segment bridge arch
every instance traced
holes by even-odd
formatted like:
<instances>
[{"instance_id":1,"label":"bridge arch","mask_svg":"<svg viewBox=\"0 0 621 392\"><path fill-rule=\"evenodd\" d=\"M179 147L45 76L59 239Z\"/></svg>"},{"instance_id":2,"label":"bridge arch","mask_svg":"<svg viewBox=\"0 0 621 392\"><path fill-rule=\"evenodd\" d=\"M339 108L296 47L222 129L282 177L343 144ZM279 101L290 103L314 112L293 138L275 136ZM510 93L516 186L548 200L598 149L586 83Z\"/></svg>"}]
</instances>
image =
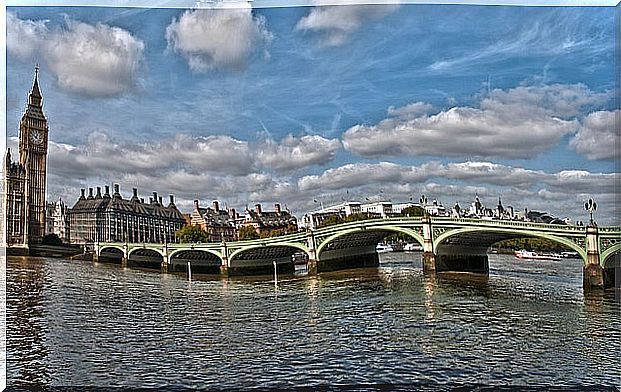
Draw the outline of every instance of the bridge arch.
<instances>
[{"instance_id":1,"label":"bridge arch","mask_svg":"<svg viewBox=\"0 0 621 392\"><path fill-rule=\"evenodd\" d=\"M241 254L246 252L255 250L259 249L276 248L278 247L283 248L283 247L294 248L303 252L308 256L310 253L308 247L302 244L295 243L281 242L275 243L269 243L249 246L236 250L229 255L229 260L233 261Z\"/></svg>"},{"instance_id":2,"label":"bridge arch","mask_svg":"<svg viewBox=\"0 0 621 392\"><path fill-rule=\"evenodd\" d=\"M363 225L356 227L341 231L331 235L326 238L318 245L316 250L317 256L320 260L320 253L331 243L335 240L352 234L368 232L376 232L399 233L405 234L414 239L422 246L424 242L422 235L412 229L391 225L380 225L364 226Z\"/></svg>"},{"instance_id":3,"label":"bridge arch","mask_svg":"<svg viewBox=\"0 0 621 392\"><path fill-rule=\"evenodd\" d=\"M189 262L193 273L215 274L219 274L222 264L222 259L217 252L206 249L177 249L170 254L168 259L170 271L183 271L187 272Z\"/></svg>"},{"instance_id":4,"label":"bridge arch","mask_svg":"<svg viewBox=\"0 0 621 392\"><path fill-rule=\"evenodd\" d=\"M120 251L124 256L124 251L123 247L111 245L107 245L98 249L98 255L100 255L105 252L117 253L116 252L116 251Z\"/></svg>"},{"instance_id":5,"label":"bridge arch","mask_svg":"<svg viewBox=\"0 0 621 392\"><path fill-rule=\"evenodd\" d=\"M139 254L146 255L152 255L156 254L160 256L160 257L164 257L165 256L163 252L158 249L155 249L151 247L137 247L130 249L128 252L128 257Z\"/></svg>"},{"instance_id":6,"label":"bridge arch","mask_svg":"<svg viewBox=\"0 0 621 392\"><path fill-rule=\"evenodd\" d=\"M496 228L481 227L477 228L466 228L450 229L442 233L436 238L433 240L434 246L434 251L436 250L448 240L457 236L466 234L483 233L497 234L502 235L494 239L494 241L488 244L484 243L488 247L499 241L507 239L516 238L531 237L547 239L565 246L577 252L585 263L586 259L586 249L577 244L569 239L550 234L540 232L509 228Z\"/></svg>"},{"instance_id":7,"label":"bridge arch","mask_svg":"<svg viewBox=\"0 0 621 392\"><path fill-rule=\"evenodd\" d=\"M229 275L266 275L273 274L275 261L278 273L292 274L295 271L293 255L297 253L303 253L308 260L310 251L304 244L283 241L252 245L243 247L232 252L229 257L228 266Z\"/></svg>"},{"instance_id":8,"label":"bridge arch","mask_svg":"<svg viewBox=\"0 0 621 392\"><path fill-rule=\"evenodd\" d=\"M621 253L621 243L617 243L609 248L601 254L600 259L600 263L602 267L606 268L606 265L615 261L615 255Z\"/></svg>"},{"instance_id":9,"label":"bridge arch","mask_svg":"<svg viewBox=\"0 0 621 392\"><path fill-rule=\"evenodd\" d=\"M164 260L165 255L159 250L148 247L137 247L132 249L128 253L127 260L128 266L134 266L150 268L160 268Z\"/></svg>"},{"instance_id":10,"label":"bridge arch","mask_svg":"<svg viewBox=\"0 0 621 392\"><path fill-rule=\"evenodd\" d=\"M169 259L171 260L176 257L180 257L180 255L184 252L200 252L207 253L214 256L220 260L222 260L222 256L221 253L214 250L208 249L187 248L189 249L176 249L172 251L169 255Z\"/></svg>"},{"instance_id":11,"label":"bridge arch","mask_svg":"<svg viewBox=\"0 0 621 392\"><path fill-rule=\"evenodd\" d=\"M123 248L116 246L105 246L98 249L97 261L102 262L122 263L125 256L125 252Z\"/></svg>"}]
</instances>

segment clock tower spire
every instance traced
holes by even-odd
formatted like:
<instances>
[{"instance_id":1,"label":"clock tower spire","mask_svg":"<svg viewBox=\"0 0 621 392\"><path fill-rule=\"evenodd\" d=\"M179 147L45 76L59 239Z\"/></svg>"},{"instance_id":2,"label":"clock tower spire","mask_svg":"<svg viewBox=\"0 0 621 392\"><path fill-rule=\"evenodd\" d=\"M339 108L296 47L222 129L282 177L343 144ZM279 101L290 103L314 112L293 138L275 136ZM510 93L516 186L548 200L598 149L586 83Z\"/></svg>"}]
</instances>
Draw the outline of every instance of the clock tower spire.
<instances>
[{"instance_id":1,"label":"clock tower spire","mask_svg":"<svg viewBox=\"0 0 621 392\"><path fill-rule=\"evenodd\" d=\"M38 64L35 68L35 73L33 85L29 94L26 108L20 122L19 133L19 162L26 170L26 187L25 191L26 207L26 213L28 224L28 243L40 243L45 233L46 162L48 147L48 123L43 111L41 93L38 80L39 74Z\"/></svg>"}]
</instances>

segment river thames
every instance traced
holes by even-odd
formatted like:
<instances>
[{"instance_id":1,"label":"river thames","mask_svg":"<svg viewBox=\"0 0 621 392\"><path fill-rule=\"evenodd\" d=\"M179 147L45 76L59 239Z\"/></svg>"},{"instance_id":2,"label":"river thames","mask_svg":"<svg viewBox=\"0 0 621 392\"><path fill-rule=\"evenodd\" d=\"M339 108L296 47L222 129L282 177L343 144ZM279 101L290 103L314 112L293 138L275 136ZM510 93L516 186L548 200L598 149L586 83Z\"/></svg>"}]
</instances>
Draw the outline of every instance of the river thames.
<instances>
[{"instance_id":1,"label":"river thames","mask_svg":"<svg viewBox=\"0 0 621 392\"><path fill-rule=\"evenodd\" d=\"M503 385L594 385L621 386L620 305L613 290L584 298L582 287L582 265L580 260L546 261L519 261L508 255L490 255L490 277L468 274L439 274L432 278L422 274L419 253L382 253L380 267L327 273L315 277L281 276L277 291L271 278L213 279L194 276L190 283L185 276L124 268L109 264L41 258L9 257L7 263L7 385L26 385L227 388L265 388L346 384L457 383Z\"/></svg>"}]
</instances>

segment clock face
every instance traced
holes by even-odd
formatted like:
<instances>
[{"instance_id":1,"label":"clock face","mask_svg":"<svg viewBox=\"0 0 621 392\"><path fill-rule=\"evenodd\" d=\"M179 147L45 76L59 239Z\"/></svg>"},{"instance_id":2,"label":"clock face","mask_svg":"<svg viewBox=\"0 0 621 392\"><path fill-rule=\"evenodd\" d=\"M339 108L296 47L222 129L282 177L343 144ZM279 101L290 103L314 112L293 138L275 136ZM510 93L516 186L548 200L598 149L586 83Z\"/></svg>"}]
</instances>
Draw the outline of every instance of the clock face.
<instances>
[{"instance_id":1,"label":"clock face","mask_svg":"<svg viewBox=\"0 0 621 392\"><path fill-rule=\"evenodd\" d=\"M35 144L39 144L43 142L43 137L42 133L38 130L32 130L30 133L30 140Z\"/></svg>"}]
</instances>

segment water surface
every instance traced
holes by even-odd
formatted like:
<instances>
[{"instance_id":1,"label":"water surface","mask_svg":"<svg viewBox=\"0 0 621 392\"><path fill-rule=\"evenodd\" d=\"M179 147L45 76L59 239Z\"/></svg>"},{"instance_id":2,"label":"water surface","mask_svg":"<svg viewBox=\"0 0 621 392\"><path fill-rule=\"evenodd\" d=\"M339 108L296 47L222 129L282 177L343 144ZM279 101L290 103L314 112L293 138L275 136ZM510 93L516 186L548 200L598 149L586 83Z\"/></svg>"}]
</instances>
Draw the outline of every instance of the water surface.
<instances>
[{"instance_id":1,"label":"water surface","mask_svg":"<svg viewBox=\"0 0 621 392\"><path fill-rule=\"evenodd\" d=\"M419 253L383 253L380 268L352 270L323 274L317 277L281 276L277 290L270 278L221 279L194 277L189 283L184 276L123 268L116 265L41 258L9 257L7 264L7 385L161 386L237 388L306 386L333 384L422 383L546 384L565 385L596 384L621 386L620 307L612 291L587 298L583 297L581 260L545 261L519 261L508 255L490 255L490 277L470 274L439 274L434 277L422 275Z\"/></svg>"}]
</instances>

